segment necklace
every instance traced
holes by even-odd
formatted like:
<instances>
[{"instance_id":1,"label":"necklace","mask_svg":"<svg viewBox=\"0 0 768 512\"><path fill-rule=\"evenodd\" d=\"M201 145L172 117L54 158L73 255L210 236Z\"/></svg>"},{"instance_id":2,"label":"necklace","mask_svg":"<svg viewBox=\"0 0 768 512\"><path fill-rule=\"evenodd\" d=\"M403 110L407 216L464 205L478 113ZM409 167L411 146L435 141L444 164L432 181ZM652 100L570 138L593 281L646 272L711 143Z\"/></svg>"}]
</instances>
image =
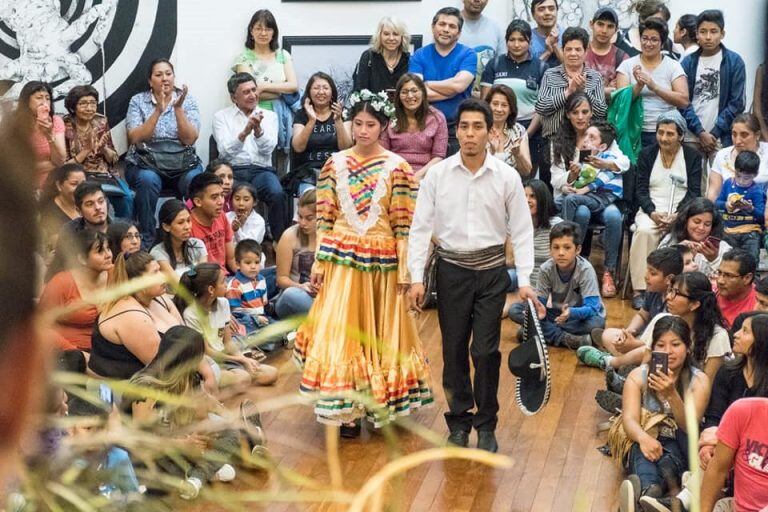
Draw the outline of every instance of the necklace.
<instances>
[{"instance_id":1,"label":"necklace","mask_svg":"<svg viewBox=\"0 0 768 512\"><path fill-rule=\"evenodd\" d=\"M390 72L393 71L399 62L400 61L400 57L399 53L396 53L394 59L383 56L384 58L385 63L387 67Z\"/></svg>"}]
</instances>

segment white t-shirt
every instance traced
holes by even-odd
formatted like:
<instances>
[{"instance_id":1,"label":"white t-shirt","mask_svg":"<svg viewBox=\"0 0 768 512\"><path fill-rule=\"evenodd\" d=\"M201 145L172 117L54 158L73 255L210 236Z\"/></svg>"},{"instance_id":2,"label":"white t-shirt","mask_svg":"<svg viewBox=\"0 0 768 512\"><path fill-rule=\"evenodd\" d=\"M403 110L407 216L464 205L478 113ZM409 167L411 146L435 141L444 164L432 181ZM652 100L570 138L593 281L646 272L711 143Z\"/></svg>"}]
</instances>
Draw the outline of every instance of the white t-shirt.
<instances>
[{"instance_id":1,"label":"white t-shirt","mask_svg":"<svg viewBox=\"0 0 768 512\"><path fill-rule=\"evenodd\" d=\"M489 17L482 14L478 20L473 20L465 19L461 33L459 42L474 49L482 61L483 65L496 56L507 52L504 33L499 25Z\"/></svg>"},{"instance_id":2,"label":"white t-shirt","mask_svg":"<svg viewBox=\"0 0 768 512\"><path fill-rule=\"evenodd\" d=\"M183 317L185 324L189 327L197 331L202 333L208 344L212 349L221 352L225 349L223 341L224 332L231 320L231 313L229 304L227 298L217 298L216 306L213 311L208 312L208 321L205 327L197 314L197 308L188 307L184 310Z\"/></svg>"},{"instance_id":3,"label":"white t-shirt","mask_svg":"<svg viewBox=\"0 0 768 512\"><path fill-rule=\"evenodd\" d=\"M719 113L720 75L720 68L722 60L722 50L709 57L701 56L698 64L693 94L692 106L701 123L704 130L710 132L714 127ZM686 134L686 141L694 141L698 139L690 130Z\"/></svg>"},{"instance_id":4,"label":"white t-shirt","mask_svg":"<svg viewBox=\"0 0 768 512\"><path fill-rule=\"evenodd\" d=\"M705 361L713 357L723 357L731 352L730 340L727 332L722 326L715 326L713 335L709 343ZM670 315L670 313L660 313L651 320L639 339L644 342L648 349L652 350L653 341L652 337L654 327L659 318Z\"/></svg>"},{"instance_id":5,"label":"white t-shirt","mask_svg":"<svg viewBox=\"0 0 768 512\"><path fill-rule=\"evenodd\" d=\"M647 132L656 132L656 122L660 114L676 108L662 99L645 86L639 94L643 101L644 118L642 131ZM644 68L644 71L649 72L656 84L664 89L671 90L673 80L685 75L683 68L678 62L667 56L663 56L661 63L652 72ZM634 86L637 82L631 70L637 65L643 66L639 55L624 60L616 71L628 77L630 84Z\"/></svg>"},{"instance_id":6,"label":"white t-shirt","mask_svg":"<svg viewBox=\"0 0 768 512\"><path fill-rule=\"evenodd\" d=\"M711 171L721 175L724 181L734 177L735 173L735 160L737 155L733 145L717 152L711 167ZM758 175L755 179L755 182L765 185L768 181L768 142L760 142L757 153L760 158L760 165Z\"/></svg>"},{"instance_id":7,"label":"white t-shirt","mask_svg":"<svg viewBox=\"0 0 768 512\"><path fill-rule=\"evenodd\" d=\"M237 243L246 239L251 239L257 241L258 243L262 243L266 230L266 226L264 218L253 209L250 214L246 219L245 223L236 231L233 230L234 236L234 242ZM230 211L225 214L230 226L237 215L235 211Z\"/></svg>"},{"instance_id":8,"label":"white t-shirt","mask_svg":"<svg viewBox=\"0 0 768 512\"><path fill-rule=\"evenodd\" d=\"M188 265L178 262L174 270L178 277L182 275L194 265L199 264L202 260L207 258L207 250L202 240L195 238L190 238L188 241L189 252L192 264ZM150 254L157 262L165 261L170 263L170 257L162 243L156 245L151 249Z\"/></svg>"}]
</instances>

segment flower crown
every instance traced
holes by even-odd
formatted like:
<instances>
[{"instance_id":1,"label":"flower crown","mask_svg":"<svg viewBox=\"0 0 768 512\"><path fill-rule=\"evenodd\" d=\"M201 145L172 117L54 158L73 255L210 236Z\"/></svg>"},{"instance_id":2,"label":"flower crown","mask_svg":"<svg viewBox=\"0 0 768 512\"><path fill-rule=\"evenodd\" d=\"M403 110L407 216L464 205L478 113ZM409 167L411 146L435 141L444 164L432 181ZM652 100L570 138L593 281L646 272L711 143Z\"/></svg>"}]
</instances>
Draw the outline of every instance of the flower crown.
<instances>
[{"instance_id":1,"label":"flower crown","mask_svg":"<svg viewBox=\"0 0 768 512\"><path fill-rule=\"evenodd\" d=\"M393 117L395 113L395 108L393 104L389 99L387 93L383 91L378 93L374 93L367 89L362 89L364 90L354 92L349 96L348 101L349 106L352 107L356 104L363 101L370 102L372 108L376 111L382 113L389 118ZM349 111L344 108L343 113L344 120L349 118Z\"/></svg>"}]
</instances>

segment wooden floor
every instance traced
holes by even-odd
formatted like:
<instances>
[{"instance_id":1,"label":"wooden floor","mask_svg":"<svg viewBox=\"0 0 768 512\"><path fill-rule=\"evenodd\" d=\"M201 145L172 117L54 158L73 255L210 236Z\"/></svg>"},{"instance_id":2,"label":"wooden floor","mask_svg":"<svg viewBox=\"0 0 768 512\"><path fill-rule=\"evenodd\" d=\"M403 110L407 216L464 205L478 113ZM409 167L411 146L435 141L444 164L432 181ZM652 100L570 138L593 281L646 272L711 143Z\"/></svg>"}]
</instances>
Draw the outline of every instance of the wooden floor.
<instances>
[{"instance_id":1,"label":"wooden floor","mask_svg":"<svg viewBox=\"0 0 768 512\"><path fill-rule=\"evenodd\" d=\"M514 379L506 367L506 356L516 345L513 341L517 326L507 319L503 321L501 349L503 358L499 392L500 410L497 436L501 453L513 458L513 466L506 470L495 470L476 463L457 461L430 463L410 471L404 482L387 496L388 510L439 511L617 511L617 493L621 474L615 464L597 451L606 436L596 434L596 425L609 417L599 410L593 398L596 390L604 386L604 373L579 364L573 352L566 349L552 348L550 354L554 383L550 400L544 411L533 417L525 417L514 404ZM324 450L325 429L315 421L311 408L297 405L263 415L271 454L280 466L325 482L330 482ZM342 440L340 450L344 488L351 491L359 489L388 459L388 448L382 435L364 431L359 440ZM442 436L447 433L443 415L446 405L441 385L440 333L434 310L421 315L419 326L432 368L435 405L419 411L411 418ZM272 360L283 372L276 387L255 389L251 394L258 401L296 393L300 376L286 353ZM274 492L288 487L276 478L255 474L244 474L234 489ZM259 509L273 511L303 510L320 511L345 509L326 503L285 504L272 502ZM609 325L623 325L633 314L628 302L608 300ZM429 443L409 432L399 433L400 449L405 453L430 447ZM470 444L477 442L473 431ZM215 510L207 506L196 510Z\"/></svg>"}]
</instances>

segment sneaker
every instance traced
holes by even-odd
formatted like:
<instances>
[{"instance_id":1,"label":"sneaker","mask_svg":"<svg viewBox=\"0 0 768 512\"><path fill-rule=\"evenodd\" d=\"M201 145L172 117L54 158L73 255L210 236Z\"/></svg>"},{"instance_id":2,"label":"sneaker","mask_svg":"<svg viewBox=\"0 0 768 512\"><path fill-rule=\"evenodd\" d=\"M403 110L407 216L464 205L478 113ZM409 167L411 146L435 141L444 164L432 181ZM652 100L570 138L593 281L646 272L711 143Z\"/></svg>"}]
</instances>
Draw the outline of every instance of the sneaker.
<instances>
[{"instance_id":1,"label":"sneaker","mask_svg":"<svg viewBox=\"0 0 768 512\"><path fill-rule=\"evenodd\" d=\"M631 303L631 307L636 310L641 310L644 305L645 300L644 296L644 292L640 292L639 294L633 296L632 299Z\"/></svg>"},{"instance_id":2,"label":"sneaker","mask_svg":"<svg viewBox=\"0 0 768 512\"><path fill-rule=\"evenodd\" d=\"M459 447L467 447L469 442L469 432L461 430L455 430L451 431L447 439L447 443Z\"/></svg>"},{"instance_id":3,"label":"sneaker","mask_svg":"<svg viewBox=\"0 0 768 512\"><path fill-rule=\"evenodd\" d=\"M640 496L640 480L638 476L634 474L630 474L622 483L620 487L620 512L636 512L636 506Z\"/></svg>"},{"instance_id":4,"label":"sneaker","mask_svg":"<svg viewBox=\"0 0 768 512\"><path fill-rule=\"evenodd\" d=\"M600 408L612 415L621 411L622 405L622 395L606 390L598 390L595 395L595 399Z\"/></svg>"},{"instance_id":5,"label":"sneaker","mask_svg":"<svg viewBox=\"0 0 768 512\"><path fill-rule=\"evenodd\" d=\"M604 328L594 328L590 333L591 344L601 350L604 350L604 346L602 341L602 337L604 332Z\"/></svg>"},{"instance_id":6,"label":"sneaker","mask_svg":"<svg viewBox=\"0 0 768 512\"><path fill-rule=\"evenodd\" d=\"M642 496L639 501L643 512L686 512L687 510L681 500L676 497L668 497L656 498L648 496Z\"/></svg>"},{"instance_id":7,"label":"sneaker","mask_svg":"<svg viewBox=\"0 0 768 512\"><path fill-rule=\"evenodd\" d=\"M203 484L201 480L197 478L192 477L188 478L182 482L179 488L179 495L181 499L188 500L193 500L198 496Z\"/></svg>"},{"instance_id":8,"label":"sneaker","mask_svg":"<svg viewBox=\"0 0 768 512\"><path fill-rule=\"evenodd\" d=\"M623 392L623 386L626 381L626 377L615 371L613 368L610 367L606 369L606 388L610 391L620 394L624 393Z\"/></svg>"},{"instance_id":9,"label":"sneaker","mask_svg":"<svg viewBox=\"0 0 768 512\"><path fill-rule=\"evenodd\" d=\"M576 335L568 333L564 333L560 338L560 345L563 345L573 350L577 350L581 347L590 346L591 344L591 340L589 335Z\"/></svg>"},{"instance_id":10,"label":"sneaker","mask_svg":"<svg viewBox=\"0 0 768 512\"><path fill-rule=\"evenodd\" d=\"M611 355L591 346L583 346L576 349L576 353L579 360L586 365L604 370L608 368L607 362L607 358Z\"/></svg>"},{"instance_id":11,"label":"sneaker","mask_svg":"<svg viewBox=\"0 0 768 512\"><path fill-rule=\"evenodd\" d=\"M233 466L229 464L225 464L213 475L213 481L226 482L230 482L234 480L236 476L236 472Z\"/></svg>"},{"instance_id":12,"label":"sneaker","mask_svg":"<svg viewBox=\"0 0 768 512\"><path fill-rule=\"evenodd\" d=\"M606 270L603 275L602 284L602 289L601 291L603 298L612 298L616 296L617 292L615 282L612 273Z\"/></svg>"}]
</instances>

